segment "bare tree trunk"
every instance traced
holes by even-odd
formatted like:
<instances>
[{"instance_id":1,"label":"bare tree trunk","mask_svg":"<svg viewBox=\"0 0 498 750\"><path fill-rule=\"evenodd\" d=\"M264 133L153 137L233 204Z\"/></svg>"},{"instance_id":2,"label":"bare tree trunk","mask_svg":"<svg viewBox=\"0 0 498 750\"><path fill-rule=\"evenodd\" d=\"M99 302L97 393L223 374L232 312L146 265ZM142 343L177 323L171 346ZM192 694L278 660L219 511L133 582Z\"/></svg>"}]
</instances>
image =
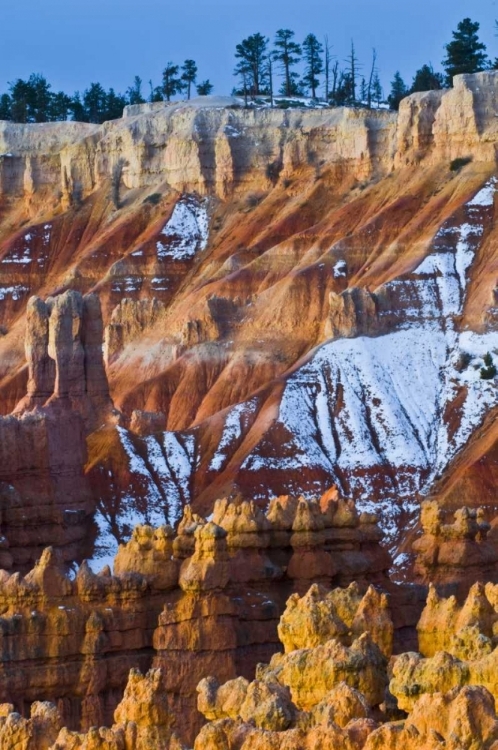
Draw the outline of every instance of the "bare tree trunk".
<instances>
[{"instance_id":1,"label":"bare tree trunk","mask_svg":"<svg viewBox=\"0 0 498 750\"><path fill-rule=\"evenodd\" d=\"M271 108L274 108L273 82L273 66L271 57L270 55L268 64L269 78L270 94L270 98Z\"/></svg>"},{"instance_id":2,"label":"bare tree trunk","mask_svg":"<svg viewBox=\"0 0 498 750\"><path fill-rule=\"evenodd\" d=\"M325 62L325 98L327 102L329 98L330 84L330 64L331 60L329 40L326 34L324 38Z\"/></svg>"},{"instance_id":3,"label":"bare tree trunk","mask_svg":"<svg viewBox=\"0 0 498 750\"><path fill-rule=\"evenodd\" d=\"M368 108L371 108L372 96L372 88L374 77L376 72L376 68L377 54L375 48L373 50L372 63L369 80L368 84L367 95Z\"/></svg>"}]
</instances>

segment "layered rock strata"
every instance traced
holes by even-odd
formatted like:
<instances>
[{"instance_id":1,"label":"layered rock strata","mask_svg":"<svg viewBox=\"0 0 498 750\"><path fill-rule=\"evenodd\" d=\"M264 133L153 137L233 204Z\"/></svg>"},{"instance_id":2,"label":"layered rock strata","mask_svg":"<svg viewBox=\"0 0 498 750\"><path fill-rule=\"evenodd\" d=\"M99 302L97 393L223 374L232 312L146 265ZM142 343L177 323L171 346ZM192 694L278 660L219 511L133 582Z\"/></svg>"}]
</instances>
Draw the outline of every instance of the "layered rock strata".
<instances>
[{"instance_id":1,"label":"layered rock strata","mask_svg":"<svg viewBox=\"0 0 498 750\"><path fill-rule=\"evenodd\" d=\"M32 702L41 699L56 702L65 725L74 730L108 723L124 689L129 668L160 668L169 712L176 717L177 735L191 743L203 720L195 711L197 683L209 673L222 682L240 675L252 679L257 663L268 661L278 648L277 625L287 597L294 591L306 590L315 574L326 584L358 578L360 585L349 590L349 609L357 631L372 603L372 591L361 597L370 582L387 582L386 570L391 562L378 543L379 532L372 517L359 519L351 505L329 496L322 504L281 497L272 503L266 515L252 503L218 501L212 521L206 521L187 508L178 529L138 527L129 543L120 547L114 563L114 576L107 567L96 575L85 562L73 578L68 575L59 552L48 548L34 569L24 577L2 571L0 585L2 652L0 656L0 700L10 701L21 714L27 716Z\"/></svg>"},{"instance_id":2,"label":"layered rock strata","mask_svg":"<svg viewBox=\"0 0 498 750\"><path fill-rule=\"evenodd\" d=\"M178 578L183 593L166 602L154 635L157 667L144 677L132 668L123 698L113 714L108 697L106 720L95 696L85 698L95 726L84 732L68 729L63 714L68 701L33 703L24 718L9 704L0 709L0 737L7 750L24 741L27 750L183 750L193 744L196 750L217 750L223 746L238 750L309 750L316 747L342 747L348 750L436 750L442 746L455 750L497 750L498 722L494 701L496 693L495 636L498 599L493 585L475 585L464 604L438 597L432 588L418 628L422 654L406 653L388 659L393 647L393 604L374 586L363 590L355 582L346 589L329 590L314 584L302 597L293 593L280 620L279 631L284 653L277 653L246 676L234 676L234 664L241 668L240 656L230 665L238 634L245 632L246 657L248 645L246 625L234 618L236 598L229 595L230 561L234 559L228 540L254 550L254 527L264 527L263 519L244 522L247 511L225 513L223 502L217 509L230 531L188 513L176 538L169 530L137 529L134 540L121 549L115 564L120 574L113 579L106 570L99 577L80 570L76 579L81 601L90 603L94 611L86 627L86 673L102 674L103 653L96 659L96 646L111 637L115 649L125 644L103 627L95 609L105 590L108 610L116 623L117 612L141 586L150 604ZM54 603L75 584L62 574L53 553L47 552L39 566L25 579L4 575L4 603L22 610L21 599L14 602L13 593L22 588L24 604L42 609L42 599ZM198 709L208 722L203 726L182 686L202 674L197 690ZM255 645L262 626L261 618L253 615L247 622ZM128 649L126 663L138 657ZM205 676L211 666L218 676ZM147 572L130 574L131 567ZM82 606L66 606L67 613ZM207 647L216 658L208 659ZM196 544L192 556L192 535Z\"/></svg>"},{"instance_id":3,"label":"layered rock strata","mask_svg":"<svg viewBox=\"0 0 498 750\"><path fill-rule=\"evenodd\" d=\"M444 523L444 514L437 500L423 502L421 509L421 518L422 536L414 541L412 548L416 555L414 570L416 578L421 582L434 584L457 583L464 589L477 580L486 581L498 581L498 553L495 529L487 522L484 509L463 507L454 513L453 523Z\"/></svg>"},{"instance_id":4,"label":"layered rock strata","mask_svg":"<svg viewBox=\"0 0 498 750\"><path fill-rule=\"evenodd\" d=\"M46 301L33 296L28 305L25 347L28 370L27 394L18 404L12 415L0 418L0 526L15 568L27 570L48 544L63 549L66 561L80 560L91 551L91 527L95 503L84 469L87 460L86 435L111 415L112 407L102 354L103 323L98 296L69 291Z\"/></svg>"}]
</instances>

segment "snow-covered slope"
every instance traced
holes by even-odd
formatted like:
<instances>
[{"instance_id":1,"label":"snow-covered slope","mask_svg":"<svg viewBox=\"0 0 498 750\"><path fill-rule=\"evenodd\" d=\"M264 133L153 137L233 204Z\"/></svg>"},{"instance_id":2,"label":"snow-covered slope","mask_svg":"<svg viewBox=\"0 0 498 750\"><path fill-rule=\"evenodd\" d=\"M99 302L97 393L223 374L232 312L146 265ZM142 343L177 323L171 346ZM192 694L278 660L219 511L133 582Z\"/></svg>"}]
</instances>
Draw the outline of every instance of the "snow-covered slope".
<instances>
[{"instance_id":1,"label":"snow-covered slope","mask_svg":"<svg viewBox=\"0 0 498 750\"><path fill-rule=\"evenodd\" d=\"M311 474L319 467L364 509L381 511L384 529L391 535L395 533L400 509L416 511L415 493L424 491L463 446L490 408L498 403L497 380L481 380L480 371L485 353L498 349L498 332L477 335L470 331L458 332L457 321L465 302L469 270L491 220L496 184L494 178L465 206L461 223L452 221L443 226L434 239L434 250L409 276L392 281L381 291L398 305L388 312L390 317L399 318L398 330L375 338L362 337L333 341L324 345L311 360L288 379L274 431L280 424L289 436L284 458L278 453L268 454L267 439L247 457L242 468L268 477L275 470ZM453 418L450 423L445 417L453 404Z\"/></svg>"},{"instance_id":2,"label":"snow-covered slope","mask_svg":"<svg viewBox=\"0 0 498 750\"><path fill-rule=\"evenodd\" d=\"M316 350L309 360L286 378L277 416L241 461L237 477L239 486L251 489L251 495L263 501L284 489L310 496L324 490L324 485L336 483L345 495L354 497L361 509L380 511L382 526L393 541L400 526L414 517L418 506L417 494L423 494L468 440L489 409L498 403L497 381L480 379L484 354L498 350L498 332L479 333L459 329L472 265L492 224L496 183L494 177L435 234L429 254L414 270L376 289L381 336L331 340ZM253 398L227 410L216 443L200 444L198 429L185 434L165 433L160 446L157 437L140 439L119 428L121 442L129 460L130 476L147 486L148 507L137 520L177 520L182 503L194 499L195 472L201 464L212 474L224 472L257 419L260 401ZM121 523L129 522L124 502Z\"/></svg>"}]
</instances>

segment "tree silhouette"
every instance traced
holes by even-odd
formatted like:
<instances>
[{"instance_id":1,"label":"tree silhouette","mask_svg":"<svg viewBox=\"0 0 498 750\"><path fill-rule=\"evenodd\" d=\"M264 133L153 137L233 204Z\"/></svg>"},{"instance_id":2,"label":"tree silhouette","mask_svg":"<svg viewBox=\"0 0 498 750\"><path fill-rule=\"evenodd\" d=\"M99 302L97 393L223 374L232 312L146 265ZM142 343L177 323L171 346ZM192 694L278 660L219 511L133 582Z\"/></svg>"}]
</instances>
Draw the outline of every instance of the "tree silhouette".
<instances>
[{"instance_id":1,"label":"tree silhouette","mask_svg":"<svg viewBox=\"0 0 498 750\"><path fill-rule=\"evenodd\" d=\"M284 83L280 92L285 96L291 96L299 94L298 75L291 69L300 61L302 53L301 46L292 40L295 34L292 30L286 29L281 29L277 31L274 44L275 49L272 54L274 60L279 62L284 76Z\"/></svg>"},{"instance_id":2,"label":"tree silhouette","mask_svg":"<svg viewBox=\"0 0 498 750\"><path fill-rule=\"evenodd\" d=\"M181 78L187 91L187 99L191 99L191 89L192 85L196 82L198 70L197 66L194 60L186 59L182 67L182 74Z\"/></svg>"},{"instance_id":3,"label":"tree silhouette","mask_svg":"<svg viewBox=\"0 0 498 750\"><path fill-rule=\"evenodd\" d=\"M304 57L306 65L303 78L303 82L311 91L313 99L316 99L316 90L320 83L318 77L323 71L323 46L314 34L308 34L303 43Z\"/></svg>"},{"instance_id":4,"label":"tree silhouette","mask_svg":"<svg viewBox=\"0 0 498 750\"><path fill-rule=\"evenodd\" d=\"M259 33L257 33L248 37L236 46L236 52L235 56L237 60L235 71L235 75L239 76L242 80L243 90L245 95L257 96L264 92L267 80L268 39Z\"/></svg>"},{"instance_id":5,"label":"tree silhouette","mask_svg":"<svg viewBox=\"0 0 498 750\"><path fill-rule=\"evenodd\" d=\"M446 52L446 57L443 62L444 67L447 75L447 82L451 87L453 77L458 74L479 72L485 69L487 61L486 47L483 43L479 41L478 32L480 26L478 22L472 22L470 18L465 18L457 25L457 30L453 32L453 40L445 46Z\"/></svg>"},{"instance_id":6,"label":"tree silhouette","mask_svg":"<svg viewBox=\"0 0 498 750\"><path fill-rule=\"evenodd\" d=\"M184 84L179 75L179 66L175 65L171 62L168 62L163 72L163 79L162 90L165 97L168 102L170 101L172 97L182 92L184 88Z\"/></svg>"},{"instance_id":7,"label":"tree silhouette","mask_svg":"<svg viewBox=\"0 0 498 750\"><path fill-rule=\"evenodd\" d=\"M206 80L202 82L197 85L197 92L199 96L205 96L210 95L213 89L214 88L212 83L207 78Z\"/></svg>"},{"instance_id":8,"label":"tree silhouette","mask_svg":"<svg viewBox=\"0 0 498 750\"><path fill-rule=\"evenodd\" d=\"M406 85L399 72L397 71L391 84L391 92L388 98L388 101L391 109L398 111L401 100L408 95L409 91Z\"/></svg>"}]
</instances>

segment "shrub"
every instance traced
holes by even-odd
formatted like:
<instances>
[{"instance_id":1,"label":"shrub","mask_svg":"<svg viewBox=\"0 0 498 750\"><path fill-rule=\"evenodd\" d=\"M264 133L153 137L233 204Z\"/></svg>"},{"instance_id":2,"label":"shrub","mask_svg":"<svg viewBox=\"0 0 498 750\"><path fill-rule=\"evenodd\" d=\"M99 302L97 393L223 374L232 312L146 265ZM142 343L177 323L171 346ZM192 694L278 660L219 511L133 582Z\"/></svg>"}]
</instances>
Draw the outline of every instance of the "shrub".
<instances>
[{"instance_id":1,"label":"shrub","mask_svg":"<svg viewBox=\"0 0 498 750\"><path fill-rule=\"evenodd\" d=\"M480 371L480 375L481 379L486 380L491 380L495 378L497 374L497 369L493 361L492 355L488 352L484 357L484 367L482 367Z\"/></svg>"},{"instance_id":2,"label":"shrub","mask_svg":"<svg viewBox=\"0 0 498 750\"><path fill-rule=\"evenodd\" d=\"M451 161L450 166L450 171L454 172L458 171L473 161L473 157L471 156L467 157L463 157L457 158Z\"/></svg>"},{"instance_id":3,"label":"shrub","mask_svg":"<svg viewBox=\"0 0 498 750\"><path fill-rule=\"evenodd\" d=\"M261 203L265 196L264 194L260 193L251 193L246 197L246 201L245 201L247 209L251 210L257 207Z\"/></svg>"},{"instance_id":4,"label":"shrub","mask_svg":"<svg viewBox=\"0 0 498 750\"><path fill-rule=\"evenodd\" d=\"M278 181L282 167L282 164L278 159L267 164L266 169L266 175L269 180L275 185Z\"/></svg>"},{"instance_id":5,"label":"shrub","mask_svg":"<svg viewBox=\"0 0 498 750\"><path fill-rule=\"evenodd\" d=\"M158 205L160 202L162 197L160 193L153 193L145 198L143 202L145 205L145 203L149 203L153 205Z\"/></svg>"}]
</instances>

